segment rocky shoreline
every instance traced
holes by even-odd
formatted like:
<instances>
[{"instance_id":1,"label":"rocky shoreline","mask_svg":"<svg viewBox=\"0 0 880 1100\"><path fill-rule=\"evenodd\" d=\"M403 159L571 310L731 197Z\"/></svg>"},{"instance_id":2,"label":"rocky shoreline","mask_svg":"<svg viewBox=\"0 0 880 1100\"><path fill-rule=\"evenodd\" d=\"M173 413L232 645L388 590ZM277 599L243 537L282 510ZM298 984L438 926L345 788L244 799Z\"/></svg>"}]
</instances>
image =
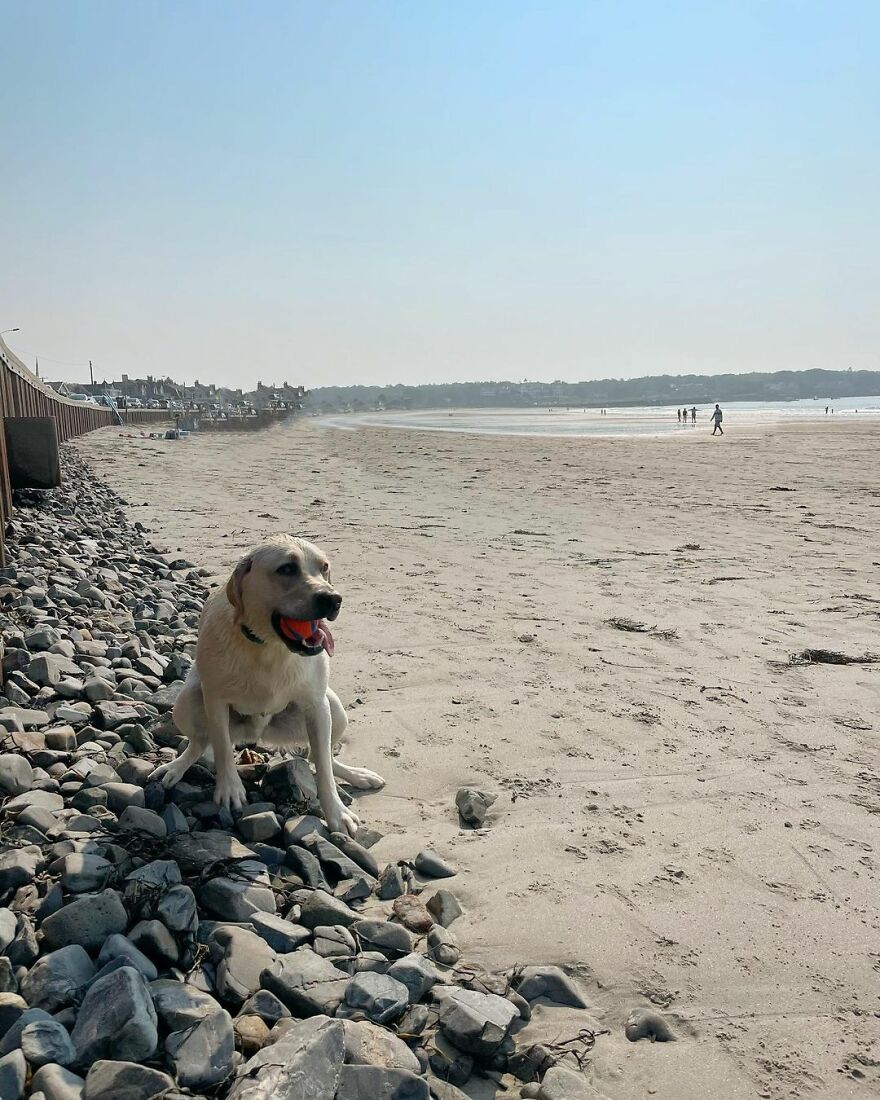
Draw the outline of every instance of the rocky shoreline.
<instances>
[{"instance_id":1,"label":"rocky shoreline","mask_svg":"<svg viewBox=\"0 0 880 1100\"><path fill-rule=\"evenodd\" d=\"M7 533L9 563L0 573L3 674L0 722L0 1092L1 1100L182 1100L195 1097L240 1100L466 1100L472 1082L495 1081L499 1093L550 1100L578 1100L599 1095L579 1070L596 1037L590 1015L571 1042L552 1047L529 1040L530 1005L538 1000L587 1009L581 993L561 969L531 966L493 975L463 961L451 926L462 910L446 884L456 870L430 849L413 854L413 860L380 867L371 850L381 837L365 826L355 839L328 832L320 818L312 772L303 758L244 752L238 762L250 805L233 815L212 803L213 775L199 764L170 792L148 778L157 765L174 758L182 743L169 714L194 655L199 614L207 591L205 573L183 559L158 552L143 529L128 522L120 499L68 449L63 489L21 498ZM492 794L462 791L457 801L464 820L478 808L480 826L492 803ZM665 1037L643 1021L646 1037Z\"/></svg>"}]
</instances>

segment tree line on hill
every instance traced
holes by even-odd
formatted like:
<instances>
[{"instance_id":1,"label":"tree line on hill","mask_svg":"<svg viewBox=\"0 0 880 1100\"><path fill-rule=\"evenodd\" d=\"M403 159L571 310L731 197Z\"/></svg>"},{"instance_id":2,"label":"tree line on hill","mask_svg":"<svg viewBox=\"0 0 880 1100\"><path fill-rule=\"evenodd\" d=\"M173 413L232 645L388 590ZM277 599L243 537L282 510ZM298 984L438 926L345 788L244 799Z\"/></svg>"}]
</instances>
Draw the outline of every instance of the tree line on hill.
<instances>
[{"instance_id":1,"label":"tree line on hill","mask_svg":"<svg viewBox=\"0 0 880 1100\"><path fill-rule=\"evenodd\" d=\"M668 405L739 401L778 401L814 398L833 400L847 397L880 395L880 371L815 370L744 374L661 376L576 382L480 382L413 385L322 387L311 390L306 400L306 410L320 413L390 409L412 410L445 407L495 407Z\"/></svg>"}]
</instances>

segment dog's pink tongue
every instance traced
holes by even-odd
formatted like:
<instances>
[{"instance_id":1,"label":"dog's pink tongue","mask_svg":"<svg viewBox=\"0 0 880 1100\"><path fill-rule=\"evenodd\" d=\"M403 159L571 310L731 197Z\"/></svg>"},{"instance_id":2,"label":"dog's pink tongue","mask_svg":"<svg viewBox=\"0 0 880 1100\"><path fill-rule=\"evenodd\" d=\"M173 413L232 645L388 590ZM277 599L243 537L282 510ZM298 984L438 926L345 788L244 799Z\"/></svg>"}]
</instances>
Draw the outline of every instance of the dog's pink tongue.
<instances>
[{"instance_id":1,"label":"dog's pink tongue","mask_svg":"<svg viewBox=\"0 0 880 1100\"><path fill-rule=\"evenodd\" d=\"M320 621L312 637L308 639L309 646L322 646L330 657L334 656L335 644L331 632L325 622Z\"/></svg>"}]
</instances>

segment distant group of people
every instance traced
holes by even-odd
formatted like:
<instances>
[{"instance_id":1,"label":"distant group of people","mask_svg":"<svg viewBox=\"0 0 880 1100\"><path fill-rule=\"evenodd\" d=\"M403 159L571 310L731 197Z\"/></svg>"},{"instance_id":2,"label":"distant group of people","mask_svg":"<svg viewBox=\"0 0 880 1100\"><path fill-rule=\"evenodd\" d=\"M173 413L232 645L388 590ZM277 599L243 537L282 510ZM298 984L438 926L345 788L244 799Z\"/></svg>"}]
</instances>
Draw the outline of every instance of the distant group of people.
<instances>
[{"instance_id":1,"label":"distant group of people","mask_svg":"<svg viewBox=\"0 0 880 1100\"><path fill-rule=\"evenodd\" d=\"M690 410L686 407L677 409L678 423L688 424L689 415L691 424L696 424L697 414L696 406L692 406ZM713 428L712 435L720 434L724 434L722 426L723 414L719 404L716 403L714 410L711 415L711 420L713 424Z\"/></svg>"}]
</instances>

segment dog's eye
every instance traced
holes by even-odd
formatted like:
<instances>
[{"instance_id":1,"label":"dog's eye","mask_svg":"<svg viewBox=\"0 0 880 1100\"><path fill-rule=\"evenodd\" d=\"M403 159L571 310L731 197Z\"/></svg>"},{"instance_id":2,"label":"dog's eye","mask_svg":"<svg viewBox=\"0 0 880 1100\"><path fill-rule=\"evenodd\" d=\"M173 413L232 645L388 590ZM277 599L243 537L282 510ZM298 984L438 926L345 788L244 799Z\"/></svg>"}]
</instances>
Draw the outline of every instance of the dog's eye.
<instances>
[{"instance_id":1,"label":"dog's eye","mask_svg":"<svg viewBox=\"0 0 880 1100\"><path fill-rule=\"evenodd\" d=\"M276 571L279 575L291 577L296 576L299 572L299 567L298 563L292 561L286 563L278 568Z\"/></svg>"}]
</instances>

